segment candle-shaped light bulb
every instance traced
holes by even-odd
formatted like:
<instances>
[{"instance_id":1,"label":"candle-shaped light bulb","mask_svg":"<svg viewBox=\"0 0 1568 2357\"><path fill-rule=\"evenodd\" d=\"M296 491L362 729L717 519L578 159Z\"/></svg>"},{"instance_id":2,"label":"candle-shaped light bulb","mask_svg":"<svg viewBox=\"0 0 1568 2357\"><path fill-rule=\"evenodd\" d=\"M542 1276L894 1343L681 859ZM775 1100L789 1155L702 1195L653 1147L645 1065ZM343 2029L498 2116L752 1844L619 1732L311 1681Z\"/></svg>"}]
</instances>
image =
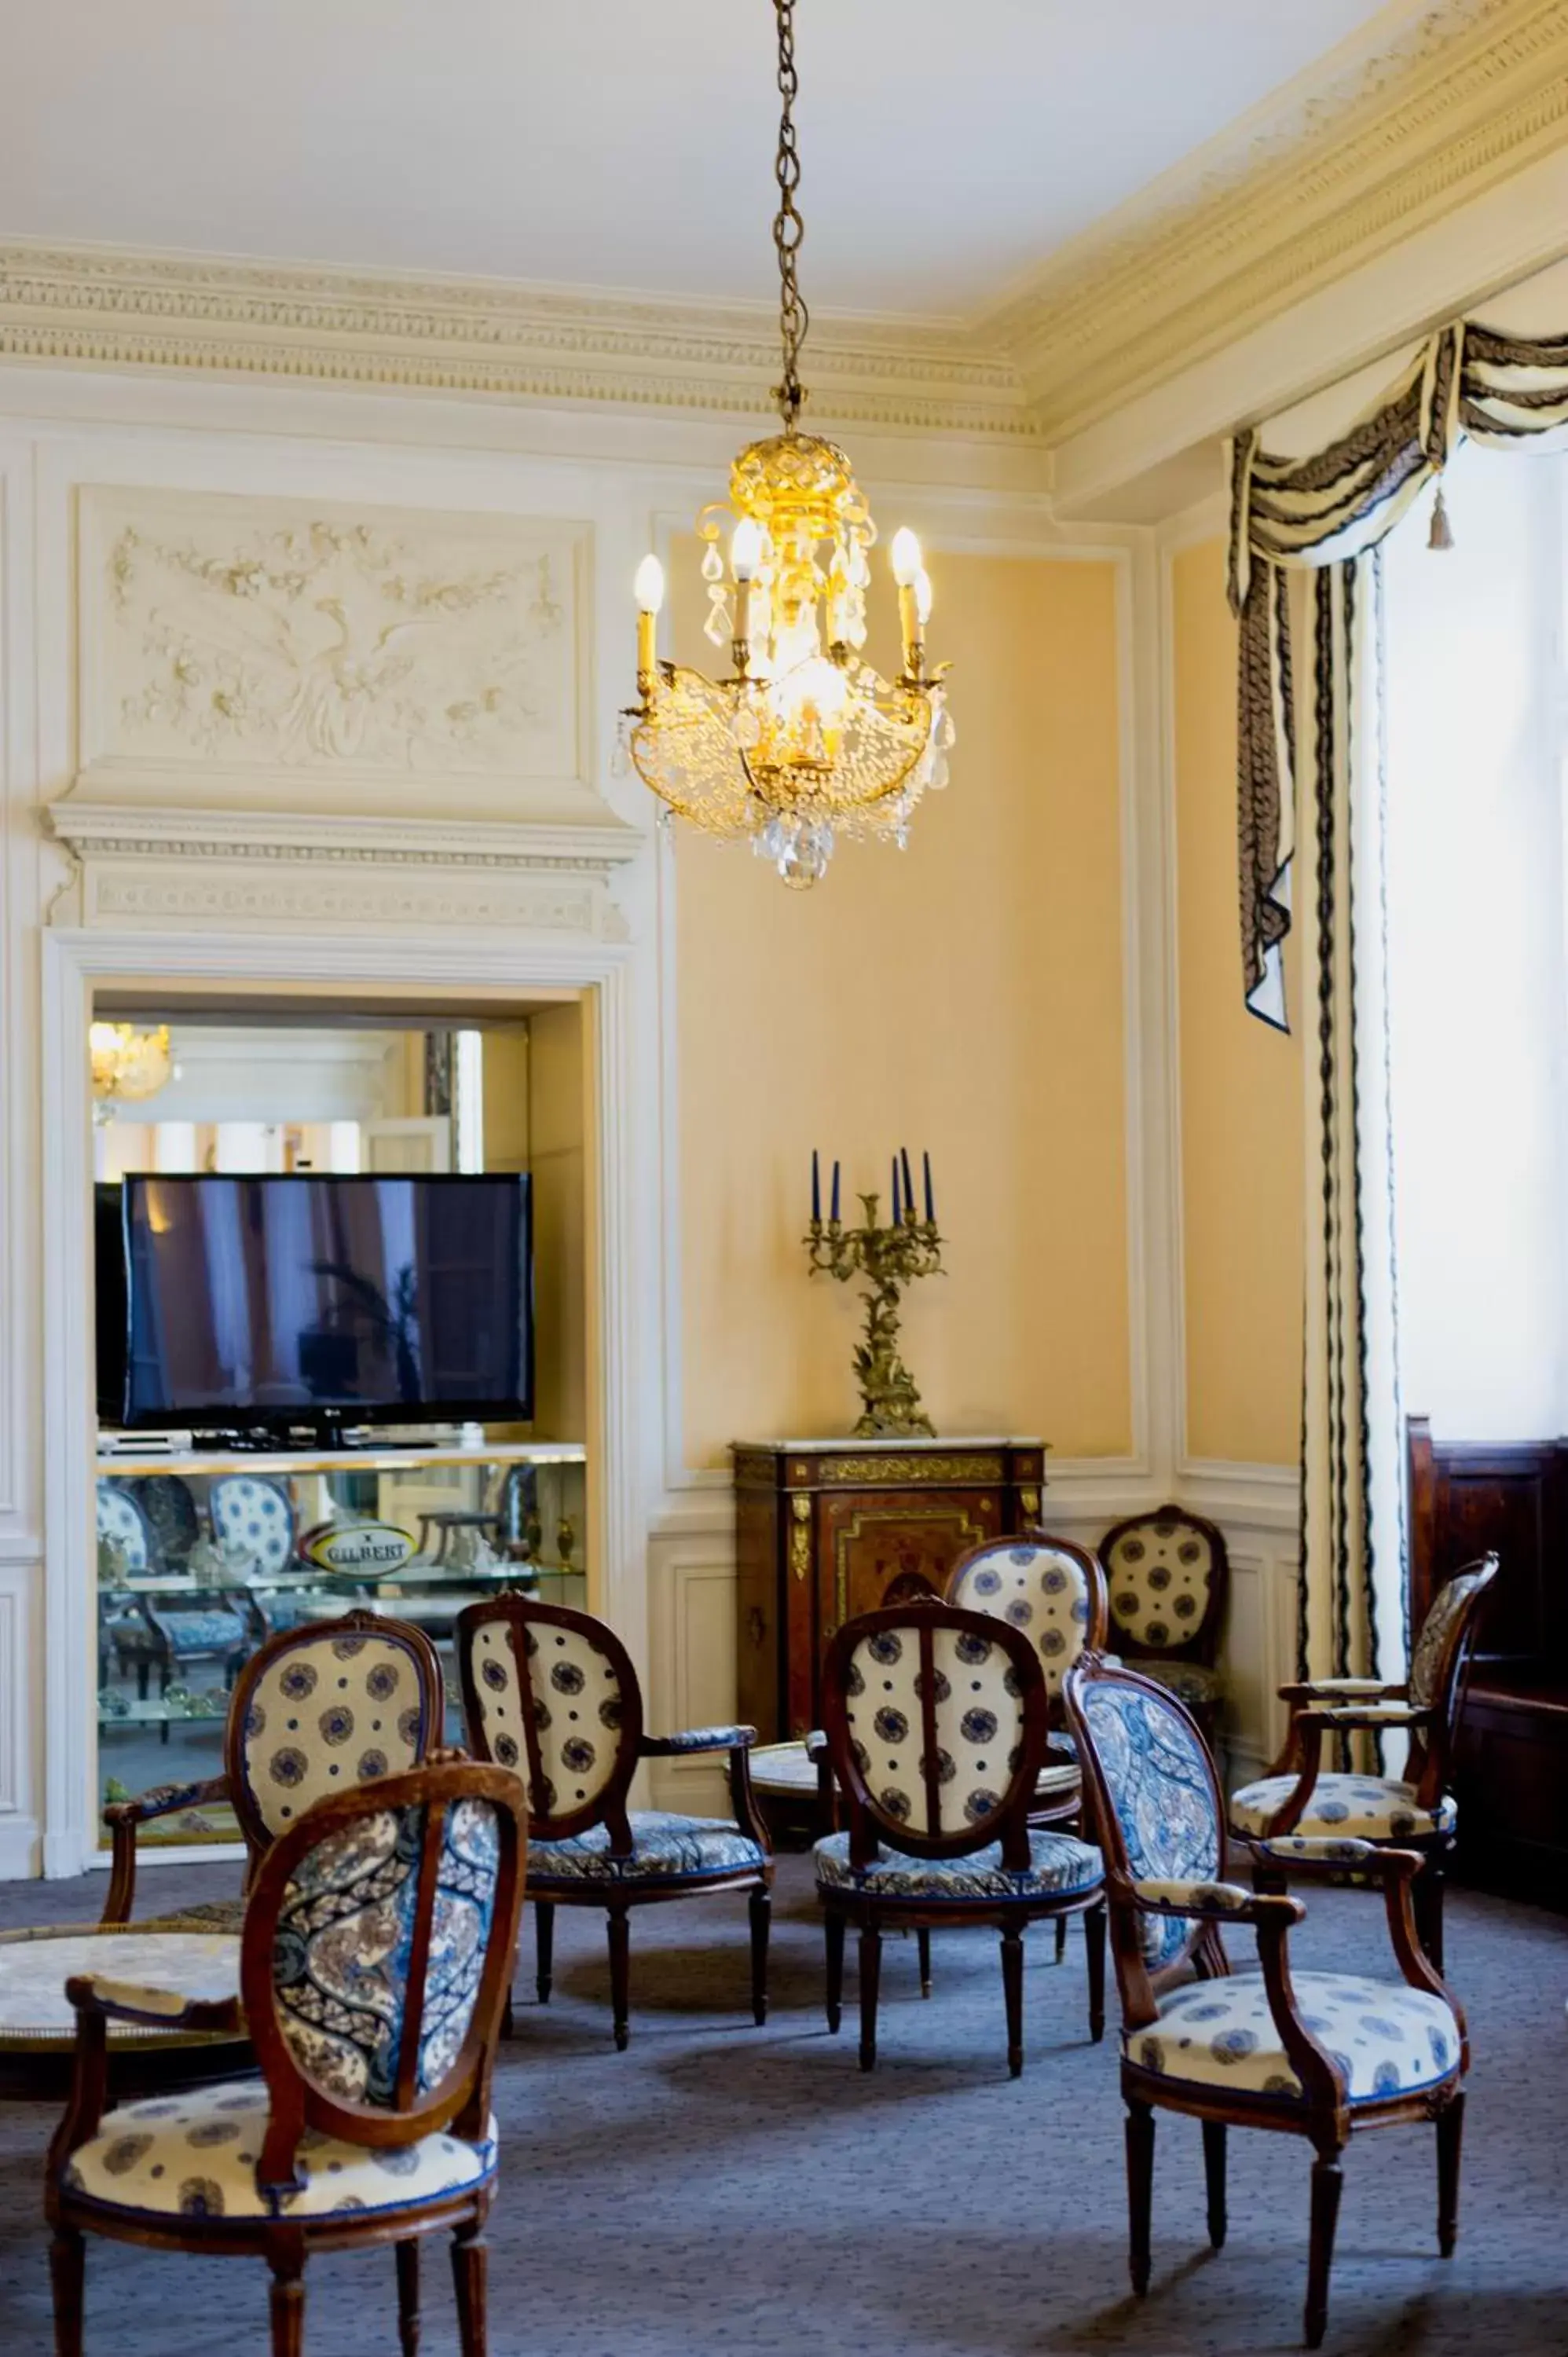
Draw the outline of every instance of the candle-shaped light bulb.
<instances>
[{"instance_id":1,"label":"candle-shaped light bulb","mask_svg":"<svg viewBox=\"0 0 1568 2357\"><path fill-rule=\"evenodd\" d=\"M738 522L732 537L730 555L732 574L736 582L744 585L751 582L761 562L762 547L761 528L754 519L746 518Z\"/></svg>"},{"instance_id":2,"label":"candle-shaped light bulb","mask_svg":"<svg viewBox=\"0 0 1568 2357\"><path fill-rule=\"evenodd\" d=\"M638 651L637 659L639 690L646 700L652 693L656 671L656 638L657 618L664 598L664 571L657 557L650 553L639 564L634 580L634 595L638 608Z\"/></svg>"},{"instance_id":3,"label":"candle-shaped light bulb","mask_svg":"<svg viewBox=\"0 0 1568 2357\"><path fill-rule=\"evenodd\" d=\"M664 597L665 582L663 568L658 557L650 553L644 557L638 566L633 584L634 597L639 612L655 618L661 609Z\"/></svg>"},{"instance_id":4,"label":"candle-shaped light bulb","mask_svg":"<svg viewBox=\"0 0 1568 2357\"><path fill-rule=\"evenodd\" d=\"M891 544L890 556L896 582L902 588L912 587L922 566L922 553L918 536L908 526L903 526L896 533Z\"/></svg>"}]
</instances>

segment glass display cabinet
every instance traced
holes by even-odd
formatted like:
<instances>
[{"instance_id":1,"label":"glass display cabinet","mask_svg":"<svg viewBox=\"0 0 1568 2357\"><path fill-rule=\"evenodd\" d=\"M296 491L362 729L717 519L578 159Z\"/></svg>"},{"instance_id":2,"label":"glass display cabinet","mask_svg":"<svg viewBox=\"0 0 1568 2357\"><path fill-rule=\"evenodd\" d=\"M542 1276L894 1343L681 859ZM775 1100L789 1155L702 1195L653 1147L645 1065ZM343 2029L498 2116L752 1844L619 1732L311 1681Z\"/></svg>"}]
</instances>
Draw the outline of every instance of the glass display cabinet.
<instances>
[{"instance_id":1,"label":"glass display cabinet","mask_svg":"<svg viewBox=\"0 0 1568 2357\"><path fill-rule=\"evenodd\" d=\"M219 1773L229 1690L244 1658L275 1631L361 1608L418 1623L443 1654L454 1709L458 1698L451 1641L456 1616L468 1602L509 1586L573 1607L586 1606L585 1450L578 1443L478 1443L315 1452L201 1451L180 1457L107 1453L97 1463L97 1623L99 1789L104 1803L161 1782L197 1781ZM226 1810L208 1810L145 1829L144 1841L233 1840L237 1832Z\"/></svg>"}]
</instances>

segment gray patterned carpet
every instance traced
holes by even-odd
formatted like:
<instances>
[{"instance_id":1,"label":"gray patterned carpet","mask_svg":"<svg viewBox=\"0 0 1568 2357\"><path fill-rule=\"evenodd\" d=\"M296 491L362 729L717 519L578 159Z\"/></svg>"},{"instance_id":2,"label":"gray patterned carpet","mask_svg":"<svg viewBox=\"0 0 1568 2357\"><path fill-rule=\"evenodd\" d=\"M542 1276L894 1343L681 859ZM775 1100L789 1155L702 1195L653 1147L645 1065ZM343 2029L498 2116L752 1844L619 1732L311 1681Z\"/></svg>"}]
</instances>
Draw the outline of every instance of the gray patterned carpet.
<instances>
[{"instance_id":1,"label":"gray patterned carpet","mask_svg":"<svg viewBox=\"0 0 1568 2357\"><path fill-rule=\"evenodd\" d=\"M518 2027L497 2073L503 2174L491 2232L492 2357L798 2357L819 2349L865 2357L1033 2357L1039 2352L1258 2352L1297 2345L1306 2241L1307 2149L1292 2137L1231 2135L1230 2241L1219 2255L1207 2250L1197 2128L1167 2119L1158 2131L1155 2281L1145 2303L1127 2294L1122 2131L1113 2044L1088 2046L1081 1940L1056 1970L1048 1933L1035 1935L1027 1977L1028 2063L1021 2082L1007 2081L996 1945L988 1933L938 1937L934 1998L919 2001L912 1943L890 1943L884 1967L882 2061L870 2079L856 2071L852 2028L832 2040L821 2017L821 1944L806 1861L785 1858L775 1910L774 2018L758 2032L746 2012L745 1901L649 1908L634 1920L633 2044L622 2057L610 2045L600 1917L560 1910L555 2001L542 2012L520 1973ZM1452 1904L1451 1973L1470 2010L1474 2048L1459 2251L1446 2265L1435 2256L1432 2133L1404 2128L1358 2140L1348 2156L1327 2348L1365 2357L1524 2357L1568 2351L1568 1923L1520 1907L1461 1894ZM188 2260L106 2244L89 2245L88 2357L264 2357L265 2270L245 2260ZM0 2104L0 2352L44 2357L52 2346L38 2172L52 2119L40 2109ZM396 2348L392 2260L389 2254L321 2259L309 2276L308 2357L380 2357ZM1313 1900L1298 1961L1366 1968L1382 1915L1376 1900L1333 1893ZM95 1912L101 1878L86 1885L0 1886L0 1927ZM424 2357L454 2357L456 2346L445 2258L428 2245ZM232 1888L229 1869L169 1868L146 1877L144 1904L163 1907Z\"/></svg>"}]
</instances>

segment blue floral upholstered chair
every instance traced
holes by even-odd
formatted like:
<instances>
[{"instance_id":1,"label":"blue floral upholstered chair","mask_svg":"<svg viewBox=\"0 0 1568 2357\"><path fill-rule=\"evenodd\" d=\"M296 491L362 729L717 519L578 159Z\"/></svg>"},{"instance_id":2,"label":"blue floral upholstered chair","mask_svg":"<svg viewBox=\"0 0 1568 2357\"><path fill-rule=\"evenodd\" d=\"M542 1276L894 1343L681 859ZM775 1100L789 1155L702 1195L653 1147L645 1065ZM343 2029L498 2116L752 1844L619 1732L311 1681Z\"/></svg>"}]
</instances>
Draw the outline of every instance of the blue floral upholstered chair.
<instances>
[{"instance_id":1,"label":"blue floral upholstered chair","mask_svg":"<svg viewBox=\"0 0 1568 2357\"><path fill-rule=\"evenodd\" d=\"M1445 2257L1455 2247L1467 2038L1464 2016L1416 1940L1410 1892L1421 1862L1416 1854L1356 1841L1293 1836L1252 1845L1254 1861L1281 1878L1332 1878L1351 1868L1382 1884L1398 1980L1292 1968L1287 1936L1306 1910L1288 1895L1257 1893L1224 1880L1224 1818L1215 1764L1194 1718L1166 1688L1132 1670L1085 1658L1066 1680L1066 1704L1084 1766L1090 1814L1102 1849L1122 2018L1122 2090L1125 2101L1132 2286L1140 2296L1148 2290L1155 2110L1176 2111L1202 2122L1209 2241L1218 2249L1226 2238L1226 2130L1231 2125L1298 2134L1314 2147L1305 2340L1314 2348L1323 2340L1344 2147L1356 2131L1425 2120L1436 2124L1439 2248ZM1256 1932L1261 1971L1233 1975L1219 1932L1224 1924Z\"/></svg>"},{"instance_id":2,"label":"blue floral upholstered chair","mask_svg":"<svg viewBox=\"0 0 1568 2357\"><path fill-rule=\"evenodd\" d=\"M944 1604L918 1601L882 1609L846 1622L832 1640L822 1668L824 1732L849 1824L814 1845L817 1888L825 1916L828 2027L840 2028L844 1942L849 1922L858 1925L861 2069L875 2068L882 1931L989 1922L1000 1929L1010 2073L1023 2068L1023 1929L1032 1920L1086 1913L1091 2038L1103 2032L1104 1892L1098 1850L1068 1834L1031 1826L1029 1820L1047 1735L1046 1676L1033 1639L1004 1620Z\"/></svg>"},{"instance_id":3,"label":"blue floral upholstered chair","mask_svg":"<svg viewBox=\"0 0 1568 2357\"><path fill-rule=\"evenodd\" d=\"M447 1761L333 1794L307 1808L273 1844L259 1867L244 1917L238 1997L193 2000L85 1975L67 1986L77 2017L76 2073L70 2103L50 2150L47 2179L58 2357L83 2357L84 2237L90 2233L164 2249L265 2258L270 2267L273 2357L302 2357L306 2262L316 2253L394 2243L402 2351L412 2357L419 2339L419 2238L449 2229L463 2357L487 2357L485 2223L499 2166L489 2085L522 1893L525 1838L518 1781L494 1767ZM149 2021L200 2031L248 2029L263 2074L104 2110L103 2061L109 2023Z\"/></svg>"},{"instance_id":4,"label":"blue floral upholstered chair","mask_svg":"<svg viewBox=\"0 0 1568 2357\"><path fill-rule=\"evenodd\" d=\"M1112 1634L1116 1652L1140 1673L1168 1687L1193 1714L1211 1744L1216 1733L1223 1686L1216 1661L1229 1587L1228 1555L1223 1535L1215 1524L1173 1503L1118 1523L1104 1534L1100 1551L1109 1582Z\"/></svg>"},{"instance_id":5,"label":"blue floral upholstered chair","mask_svg":"<svg viewBox=\"0 0 1568 2357\"><path fill-rule=\"evenodd\" d=\"M422 1630L388 1618L360 1611L278 1633L246 1661L231 1695L225 1732L224 1771L215 1778L154 1788L132 1800L109 1804L102 1813L112 1838L112 1865L102 1923L128 1924L134 1900L137 1831L144 1824L224 1803L232 1807L248 1850L247 1886L268 1846L317 1799L417 1766L444 1740L446 1699L438 1656ZM185 1914L222 1928L238 1923L243 1901L211 1901Z\"/></svg>"},{"instance_id":6,"label":"blue floral upholstered chair","mask_svg":"<svg viewBox=\"0 0 1568 2357\"><path fill-rule=\"evenodd\" d=\"M1230 1824L1243 1836L1349 1837L1376 1844L1394 1843L1421 1854L1422 1867L1412 1892L1422 1943L1440 1974L1444 1968L1443 1904L1446 1867L1455 1838L1456 1809L1449 1786L1450 1762L1478 1617L1498 1569L1498 1558L1491 1554L1456 1573L1435 1596L1412 1649L1408 1683L1347 1678L1289 1684L1279 1691L1292 1710L1284 1750L1266 1777L1236 1792L1230 1802ZM1347 1740L1357 1733L1407 1732L1411 1744L1402 1778L1320 1769L1325 1734ZM1272 1887L1266 1869L1257 1887Z\"/></svg>"},{"instance_id":7,"label":"blue floral upholstered chair","mask_svg":"<svg viewBox=\"0 0 1568 2357\"><path fill-rule=\"evenodd\" d=\"M628 1653L612 1630L592 1616L507 1592L467 1607L456 1617L456 1636L470 1749L522 1777L529 1794L530 1895L535 1920L538 1998L547 2004L552 1990L554 1907L560 1904L601 1907L607 1910L614 2036L618 2050L629 2042L629 1909L638 1904L743 1890L749 1894L753 2017L758 2026L768 2018L767 1971L773 1859L768 1831L752 1802L746 1763L756 1730L747 1727L706 1727L657 1738L644 1736L640 1689ZM735 1818L727 1821L662 1812L628 1812L628 1790L641 1760L721 1752L728 1755Z\"/></svg>"}]
</instances>

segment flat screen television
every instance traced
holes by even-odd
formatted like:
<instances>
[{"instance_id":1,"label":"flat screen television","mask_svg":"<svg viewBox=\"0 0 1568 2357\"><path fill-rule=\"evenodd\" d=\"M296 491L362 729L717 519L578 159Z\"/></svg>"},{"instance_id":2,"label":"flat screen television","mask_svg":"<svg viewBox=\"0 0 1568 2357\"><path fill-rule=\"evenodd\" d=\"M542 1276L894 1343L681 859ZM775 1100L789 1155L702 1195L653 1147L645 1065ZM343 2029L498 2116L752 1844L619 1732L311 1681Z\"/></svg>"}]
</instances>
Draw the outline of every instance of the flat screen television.
<instances>
[{"instance_id":1,"label":"flat screen television","mask_svg":"<svg viewBox=\"0 0 1568 2357\"><path fill-rule=\"evenodd\" d=\"M533 1350L530 1179L518 1174L327 1176L135 1175L98 1191L96 1268L100 1420L117 1426L235 1431L336 1430L351 1424L464 1420L525 1421L532 1417Z\"/></svg>"}]
</instances>

